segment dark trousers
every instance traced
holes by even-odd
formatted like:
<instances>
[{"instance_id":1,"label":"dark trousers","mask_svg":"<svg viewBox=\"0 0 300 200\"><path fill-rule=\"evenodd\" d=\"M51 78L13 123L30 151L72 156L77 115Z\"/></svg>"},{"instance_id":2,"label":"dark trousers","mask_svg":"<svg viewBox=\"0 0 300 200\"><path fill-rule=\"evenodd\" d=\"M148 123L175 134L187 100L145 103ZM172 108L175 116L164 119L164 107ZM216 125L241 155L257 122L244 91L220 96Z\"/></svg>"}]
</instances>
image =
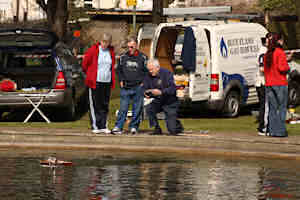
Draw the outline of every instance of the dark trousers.
<instances>
[{"instance_id":1,"label":"dark trousers","mask_svg":"<svg viewBox=\"0 0 300 200\"><path fill-rule=\"evenodd\" d=\"M265 95L265 86L260 86L262 87L256 87L256 89L259 101L259 111L258 120L259 122L258 131L262 132L266 132L266 128L265 124L266 126L265 119L265 102L266 104Z\"/></svg>"},{"instance_id":2,"label":"dark trousers","mask_svg":"<svg viewBox=\"0 0 300 200\"><path fill-rule=\"evenodd\" d=\"M111 83L101 83L97 82L96 85L96 89L89 88L89 98L88 96L89 102L89 111L91 126L93 130L98 129L103 129L107 128L106 124L107 120L107 117L109 109L109 103L111 91Z\"/></svg>"},{"instance_id":3,"label":"dark trousers","mask_svg":"<svg viewBox=\"0 0 300 200\"><path fill-rule=\"evenodd\" d=\"M161 102L160 101L155 99L146 107L146 112L149 118L149 123L151 128L152 127L158 128L159 126L158 120L157 117L157 113L158 113L163 111L165 115L165 120L168 131L171 134L175 134L179 133L183 131L183 127L180 121L178 120L177 119L177 112L179 104L179 102L175 102L171 104L161 104Z\"/></svg>"}]
</instances>

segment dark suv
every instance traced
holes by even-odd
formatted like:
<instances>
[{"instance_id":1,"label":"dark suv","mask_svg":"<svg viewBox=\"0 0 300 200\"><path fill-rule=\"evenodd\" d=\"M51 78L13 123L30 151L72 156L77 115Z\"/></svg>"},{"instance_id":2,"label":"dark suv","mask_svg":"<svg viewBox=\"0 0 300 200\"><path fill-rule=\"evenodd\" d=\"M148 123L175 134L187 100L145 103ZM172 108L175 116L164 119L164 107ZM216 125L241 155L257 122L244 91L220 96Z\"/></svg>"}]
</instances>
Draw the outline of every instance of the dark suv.
<instances>
[{"instance_id":1,"label":"dark suv","mask_svg":"<svg viewBox=\"0 0 300 200\"><path fill-rule=\"evenodd\" d=\"M76 115L76 104L85 99L86 88L84 84L84 74L77 59L72 53L71 49L59 41L55 34L45 30L23 29L0 29L0 80L10 80L16 84L16 89L12 91L0 91L0 114L13 108L33 107L28 100L23 96L26 94L51 94L43 100L39 108L60 108L56 110L67 120L74 120ZM33 95L31 99L34 103L39 101L38 95L35 99Z\"/></svg>"}]
</instances>

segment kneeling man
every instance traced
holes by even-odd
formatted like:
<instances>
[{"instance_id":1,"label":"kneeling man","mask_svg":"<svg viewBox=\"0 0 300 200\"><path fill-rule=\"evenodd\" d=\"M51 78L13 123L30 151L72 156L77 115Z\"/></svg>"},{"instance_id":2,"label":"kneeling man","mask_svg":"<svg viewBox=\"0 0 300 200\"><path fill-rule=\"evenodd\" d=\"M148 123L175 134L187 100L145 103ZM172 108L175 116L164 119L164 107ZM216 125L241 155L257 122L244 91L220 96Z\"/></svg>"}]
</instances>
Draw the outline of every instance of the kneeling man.
<instances>
[{"instance_id":1,"label":"kneeling man","mask_svg":"<svg viewBox=\"0 0 300 200\"><path fill-rule=\"evenodd\" d=\"M174 82L173 73L166 69L160 67L159 61L156 59L150 59L147 64L148 73L144 79L143 84L144 90L145 90L144 94L146 98L153 98L152 102L146 107L146 112L149 118L150 127L155 127L153 134L158 135L162 134L161 128L160 128L156 114L163 111L165 115L165 119L167 128L170 135L176 135L183 131L183 127L181 123L177 118L177 111L179 106L179 102L176 95L176 86Z\"/></svg>"}]
</instances>

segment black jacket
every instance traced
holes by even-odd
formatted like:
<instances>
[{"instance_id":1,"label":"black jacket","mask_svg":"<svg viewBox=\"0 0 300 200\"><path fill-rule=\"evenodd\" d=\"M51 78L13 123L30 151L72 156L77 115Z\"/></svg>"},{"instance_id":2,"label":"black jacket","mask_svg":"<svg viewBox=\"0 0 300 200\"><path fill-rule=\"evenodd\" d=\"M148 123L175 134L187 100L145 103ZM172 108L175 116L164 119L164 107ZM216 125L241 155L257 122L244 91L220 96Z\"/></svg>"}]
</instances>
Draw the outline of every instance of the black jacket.
<instances>
[{"instance_id":1,"label":"black jacket","mask_svg":"<svg viewBox=\"0 0 300 200\"><path fill-rule=\"evenodd\" d=\"M123 81L125 89L127 86L128 88L136 86L140 84L143 80L147 72L148 71L146 66L147 64L147 56L142 53L138 51L136 51L135 55L131 55L127 52L121 55L117 66L117 72L120 83L122 81Z\"/></svg>"}]
</instances>

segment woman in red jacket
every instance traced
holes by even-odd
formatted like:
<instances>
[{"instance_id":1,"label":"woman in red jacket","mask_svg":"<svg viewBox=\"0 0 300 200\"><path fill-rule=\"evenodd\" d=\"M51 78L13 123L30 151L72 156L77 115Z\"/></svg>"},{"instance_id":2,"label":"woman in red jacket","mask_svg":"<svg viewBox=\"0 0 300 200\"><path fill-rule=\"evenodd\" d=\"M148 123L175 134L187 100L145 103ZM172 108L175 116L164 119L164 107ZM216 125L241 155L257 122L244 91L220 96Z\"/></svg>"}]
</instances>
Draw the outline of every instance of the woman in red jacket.
<instances>
[{"instance_id":1,"label":"woman in red jacket","mask_svg":"<svg viewBox=\"0 0 300 200\"><path fill-rule=\"evenodd\" d=\"M264 64L264 68L266 92L266 97L269 105L268 126L268 131L270 136L277 137L286 137L288 136L285 123L286 119L287 106L288 98L288 88L287 73L289 72L290 68L287 62L287 57L283 49L283 43L284 41L281 34L274 33L271 40L268 45L268 49L265 55Z\"/></svg>"},{"instance_id":2,"label":"woman in red jacket","mask_svg":"<svg viewBox=\"0 0 300 200\"><path fill-rule=\"evenodd\" d=\"M114 49L111 45L112 36L110 34L104 33L100 42L93 45L85 52L84 57L82 63L82 69L86 74L86 78L85 83L88 88L89 110L92 132L97 134L104 133L108 134L112 132L107 128L107 117L109 109L109 103L111 91L111 88L114 88L115 84L115 56Z\"/></svg>"}]
</instances>

